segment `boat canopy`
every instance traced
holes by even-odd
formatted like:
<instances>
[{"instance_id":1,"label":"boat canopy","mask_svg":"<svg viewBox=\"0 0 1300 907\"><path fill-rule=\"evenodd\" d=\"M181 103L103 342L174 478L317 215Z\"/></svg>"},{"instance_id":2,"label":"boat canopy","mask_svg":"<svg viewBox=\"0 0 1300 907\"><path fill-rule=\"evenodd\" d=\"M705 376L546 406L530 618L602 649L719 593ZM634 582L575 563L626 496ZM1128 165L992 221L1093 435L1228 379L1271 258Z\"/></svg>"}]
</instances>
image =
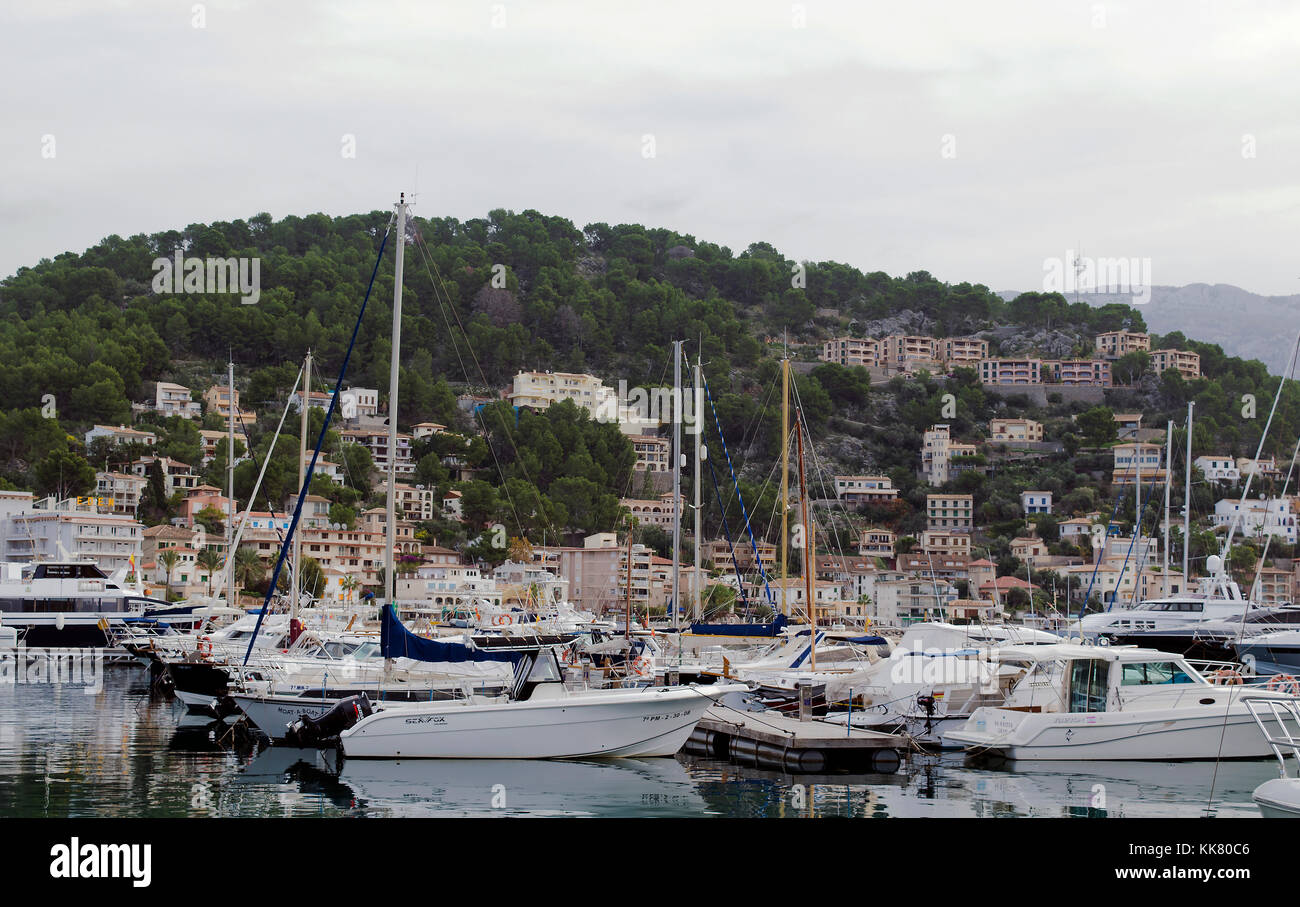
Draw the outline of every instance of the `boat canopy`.
<instances>
[{"instance_id":1,"label":"boat canopy","mask_svg":"<svg viewBox=\"0 0 1300 907\"><path fill-rule=\"evenodd\" d=\"M517 664L523 657L523 653L515 651L487 651L456 643L450 643L424 638L411 633L399 620L391 604L385 604L381 614L381 655L385 658L408 658L419 661L441 663L498 662Z\"/></svg>"}]
</instances>

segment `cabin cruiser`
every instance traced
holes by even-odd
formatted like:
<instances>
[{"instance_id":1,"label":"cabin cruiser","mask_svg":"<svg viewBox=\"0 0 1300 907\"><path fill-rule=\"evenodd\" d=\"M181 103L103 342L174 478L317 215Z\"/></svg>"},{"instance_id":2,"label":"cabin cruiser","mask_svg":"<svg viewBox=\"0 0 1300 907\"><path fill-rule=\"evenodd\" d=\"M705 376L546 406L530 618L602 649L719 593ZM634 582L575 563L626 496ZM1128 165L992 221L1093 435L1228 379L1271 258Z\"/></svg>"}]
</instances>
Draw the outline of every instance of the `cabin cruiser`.
<instances>
[{"instance_id":1,"label":"cabin cruiser","mask_svg":"<svg viewBox=\"0 0 1300 907\"><path fill-rule=\"evenodd\" d=\"M0 617L5 625L24 631L24 643L30 647L104 647L110 645L109 631L111 627L120 627L125 619L142 617L149 608L167 607L167 602L149 597L127 586L125 568L110 576L88 559L67 558L26 564L0 564Z\"/></svg>"},{"instance_id":2,"label":"cabin cruiser","mask_svg":"<svg viewBox=\"0 0 1300 907\"><path fill-rule=\"evenodd\" d=\"M1295 701L1287 692L1246 686L1240 673L1224 666L1207 678L1181 656L1140 648L1059 644L1042 646L1011 646L993 653L1000 663L1022 665L1026 670L1000 706L978 707L961 727L946 732L946 738L973 753L990 753L1017 760L1181 760L1267 757L1271 753L1243 700L1243 694L1265 699Z\"/></svg>"},{"instance_id":3,"label":"cabin cruiser","mask_svg":"<svg viewBox=\"0 0 1300 907\"><path fill-rule=\"evenodd\" d=\"M1086 615L1071 626L1070 633L1091 640L1101 636L1111 637L1138 631L1158 631L1182 628L1209 621L1240 621L1243 616L1265 610L1243 597L1237 584L1224 571L1222 559L1215 554L1207 558L1207 577L1201 578L1200 592L1142 601L1130 608L1115 608L1099 613Z\"/></svg>"}]
</instances>

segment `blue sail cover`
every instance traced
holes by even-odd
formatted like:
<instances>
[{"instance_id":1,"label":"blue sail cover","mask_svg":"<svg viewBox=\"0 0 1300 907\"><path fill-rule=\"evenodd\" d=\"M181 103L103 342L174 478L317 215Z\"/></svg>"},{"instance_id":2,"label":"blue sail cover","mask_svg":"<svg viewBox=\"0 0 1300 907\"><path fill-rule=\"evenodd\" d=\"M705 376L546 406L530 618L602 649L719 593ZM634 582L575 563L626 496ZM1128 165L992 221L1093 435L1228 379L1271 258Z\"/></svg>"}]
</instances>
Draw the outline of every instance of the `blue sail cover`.
<instances>
[{"instance_id":1,"label":"blue sail cover","mask_svg":"<svg viewBox=\"0 0 1300 907\"><path fill-rule=\"evenodd\" d=\"M764 624L743 623L739 624L710 624L702 622L691 622L689 632L700 635L776 637L789 621L785 615L778 615L772 623Z\"/></svg>"},{"instance_id":2,"label":"blue sail cover","mask_svg":"<svg viewBox=\"0 0 1300 907\"><path fill-rule=\"evenodd\" d=\"M447 643L423 638L412 633L402 624L391 604L386 604L381 611L381 653L384 658L409 658L420 661L450 663L485 662L503 662L516 664L524 657L524 653L511 651L488 651L476 649L457 643Z\"/></svg>"}]
</instances>

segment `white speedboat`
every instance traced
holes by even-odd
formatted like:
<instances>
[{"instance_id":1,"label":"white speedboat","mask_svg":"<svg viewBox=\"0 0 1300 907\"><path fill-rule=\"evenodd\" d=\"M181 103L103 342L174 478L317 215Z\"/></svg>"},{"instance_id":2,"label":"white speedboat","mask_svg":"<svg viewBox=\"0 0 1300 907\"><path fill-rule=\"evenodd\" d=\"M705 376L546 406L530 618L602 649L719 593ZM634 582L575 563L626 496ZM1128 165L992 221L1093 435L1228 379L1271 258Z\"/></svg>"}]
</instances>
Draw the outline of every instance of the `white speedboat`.
<instances>
[{"instance_id":1,"label":"white speedboat","mask_svg":"<svg viewBox=\"0 0 1300 907\"><path fill-rule=\"evenodd\" d=\"M1294 701L1288 693L1248 687L1239 673L1225 668L1208 679L1181 657L1149 649L1064 644L1040 646L1014 646L997 651L998 661L1025 664L1029 669L1000 707L978 707L962 727L947 732L945 737L975 753L990 753L1017 760L1179 760L1268 757L1272 753L1241 697Z\"/></svg>"},{"instance_id":2,"label":"white speedboat","mask_svg":"<svg viewBox=\"0 0 1300 907\"><path fill-rule=\"evenodd\" d=\"M533 759L670 756L679 751L706 710L721 696L745 688L738 684L719 684L703 687L642 687L572 691L563 686L561 668L552 650L523 656L511 697L471 697L454 701L393 705L381 708L340 733L340 745L347 758L450 758Z\"/></svg>"}]
</instances>

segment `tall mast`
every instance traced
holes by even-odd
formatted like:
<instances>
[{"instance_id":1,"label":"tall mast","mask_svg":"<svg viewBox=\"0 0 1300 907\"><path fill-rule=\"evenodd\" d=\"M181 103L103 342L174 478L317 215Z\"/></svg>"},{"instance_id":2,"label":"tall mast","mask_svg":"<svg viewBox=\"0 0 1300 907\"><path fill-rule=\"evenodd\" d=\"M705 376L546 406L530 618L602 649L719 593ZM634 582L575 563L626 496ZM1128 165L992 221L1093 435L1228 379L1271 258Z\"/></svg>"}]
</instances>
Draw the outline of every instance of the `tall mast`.
<instances>
[{"instance_id":1,"label":"tall mast","mask_svg":"<svg viewBox=\"0 0 1300 907\"><path fill-rule=\"evenodd\" d=\"M1143 561L1142 552L1142 529L1141 525L1142 517L1141 488L1141 450L1143 442L1136 439L1134 443L1135 457L1135 517L1134 536L1132 548L1137 558L1137 572L1134 578L1134 591L1131 600L1131 604L1135 604L1138 596ZM1118 599L1118 588L1116 592Z\"/></svg>"},{"instance_id":2,"label":"tall mast","mask_svg":"<svg viewBox=\"0 0 1300 907\"><path fill-rule=\"evenodd\" d=\"M674 628L680 629L679 618L681 599L680 570L681 494L681 474L684 463L681 430L684 411L681 382L682 341L673 341L674 371L674 394L676 405L673 423L673 506L674 510L672 563L673 581L673 594L672 599ZM680 655L680 635L678 638Z\"/></svg>"},{"instance_id":3,"label":"tall mast","mask_svg":"<svg viewBox=\"0 0 1300 907\"><path fill-rule=\"evenodd\" d=\"M693 405L695 409L695 423L694 427L695 448L693 484L694 522L693 526L694 548L694 579L692 585L694 601L694 616L696 620L702 620L702 581L700 552L701 516L701 463L705 453L703 442L703 417L699 403L701 399L701 359L697 351L697 360L694 370L694 388Z\"/></svg>"},{"instance_id":4,"label":"tall mast","mask_svg":"<svg viewBox=\"0 0 1300 907\"><path fill-rule=\"evenodd\" d=\"M628 658L631 657L630 643L632 616L632 541L633 535L631 522L629 519L627 534L626 566L625 601L625 641L629 643Z\"/></svg>"},{"instance_id":5,"label":"tall mast","mask_svg":"<svg viewBox=\"0 0 1300 907\"><path fill-rule=\"evenodd\" d=\"M801 514L805 530L805 544L802 565L807 606L806 610L810 626L810 670L816 671L816 612L814 598L813 570L810 563L815 559L815 548L814 529L809 519L808 508L808 499L809 495L805 474L802 429L803 424L801 408L796 408L796 434L798 445L798 456Z\"/></svg>"},{"instance_id":6,"label":"tall mast","mask_svg":"<svg viewBox=\"0 0 1300 907\"><path fill-rule=\"evenodd\" d=\"M232 605L235 599L234 592L234 552L232 548L236 508L234 486L234 466L235 462L234 435L235 393L233 375L233 358L228 363L228 458L227 481L228 507L229 516L226 522L225 535L227 552L226 569L227 605Z\"/></svg>"},{"instance_id":7,"label":"tall mast","mask_svg":"<svg viewBox=\"0 0 1300 907\"><path fill-rule=\"evenodd\" d=\"M1190 492L1192 464L1192 432L1194 401L1189 401L1188 406L1185 475L1184 498L1184 527L1183 562L1183 587L1185 593L1190 590L1189 559L1190 531Z\"/></svg>"},{"instance_id":8,"label":"tall mast","mask_svg":"<svg viewBox=\"0 0 1300 907\"><path fill-rule=\"evenodd\" d=\"M782 434L781 511L781 612L788 617L789 613L787 599L788 565L788 520L789 428L789 359L783 356L781 363L782 369Z\"/></svg>"},{"instance_id":9,"label":"tall mast","mask_svg":"<svg viewBox=\"0 0 1300 907\"><path fill-rule=\"evenodd\" d=\"M309 396L311 384L311 354L309 349L306 356L300 400L300 449L298 479L299 494L305 494L304 487L307 465L307 444ZM300 601L300 571L302 552L302 532L295 532L291 578L292 599L291 606L291 620L297 619Z\"/></svg>"},{"instance_id":10,"label":"tall mast","mask_svg":"<svg viewBox=\"0 0 1300 907\"><path fill-rule=\"evenodd\" d=\"M397 236L394 281L393 319L390 363L388 466L386 513L385 601L395 606L395 551L397 542L395 500L398 418L398 389L399 375L404 252L406 230L407 206L402 192L397 205Z\"/></svg>"},{"instance_id":11,"label":"tall mast","mask_svg":"<svg viewBox=\"0 0 1300 907\"><path fill-rule=\"evenodd\" d=\"M1162 591L1167 594L1169 583L1169 545L1170 527L1169 523L1170 499L1170 490L1172 474L1172 436L1173 420L1168 420L1167 424L1165 457L1166 469L1163 532L1163 565L1162 570L1164 587Z\"/></svg>"}]
</instances>

